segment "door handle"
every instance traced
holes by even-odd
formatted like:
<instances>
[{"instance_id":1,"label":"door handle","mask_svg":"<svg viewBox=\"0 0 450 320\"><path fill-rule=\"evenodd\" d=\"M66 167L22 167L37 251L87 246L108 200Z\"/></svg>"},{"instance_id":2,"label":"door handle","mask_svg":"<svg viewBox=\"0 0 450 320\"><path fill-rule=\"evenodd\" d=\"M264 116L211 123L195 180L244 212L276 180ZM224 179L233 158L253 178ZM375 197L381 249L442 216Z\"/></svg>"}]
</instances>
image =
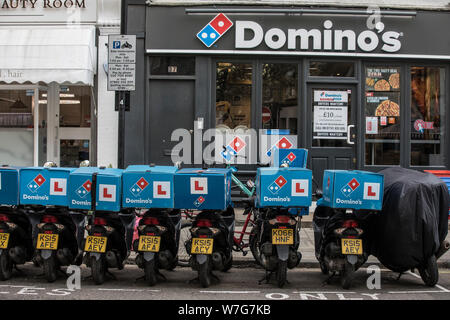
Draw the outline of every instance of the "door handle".
<instances>
[{"instance_id":1,"label":"door handle","mask_svg":"<svg viewBox=\"0 0 450 320\"><path fill-rule=\"evenodd\" d=\"M347 143L352 145L356 143L353 141L351 141L351 137L350 132L351 132L351 128L353 128L356 126L354 125L348 125L347 132Z\"/></svg>"}]
</instances>

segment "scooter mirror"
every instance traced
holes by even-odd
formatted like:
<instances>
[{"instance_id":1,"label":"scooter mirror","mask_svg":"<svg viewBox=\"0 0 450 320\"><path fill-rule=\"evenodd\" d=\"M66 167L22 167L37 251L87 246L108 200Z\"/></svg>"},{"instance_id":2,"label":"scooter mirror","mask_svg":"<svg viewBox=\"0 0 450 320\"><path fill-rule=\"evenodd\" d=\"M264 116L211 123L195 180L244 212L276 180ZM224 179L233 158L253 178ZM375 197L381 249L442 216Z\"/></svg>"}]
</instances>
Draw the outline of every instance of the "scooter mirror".
<instances>
[{"instance_id":1,"label":"scooter mirror","mask_svg":"<svg viewBox=\"0 0 450 320\"><path fill-rule=\"evenodd\" d=\"M49 162L45 162L43 166L45 168L57 167L57 164L56 163L52 161L47 161Z\"/></svg>"},{"instance_id":2,"label":"scooter mirror","mask_svg":"<svg viewBox=\"0 0 450 320\"><path fill-rule=\"evenodd\" d=\"M85 160L81 162L80 162L79 166L80 168L83 167L90 167L90 162L89 160Z\"/></svg>"}]
</instances>

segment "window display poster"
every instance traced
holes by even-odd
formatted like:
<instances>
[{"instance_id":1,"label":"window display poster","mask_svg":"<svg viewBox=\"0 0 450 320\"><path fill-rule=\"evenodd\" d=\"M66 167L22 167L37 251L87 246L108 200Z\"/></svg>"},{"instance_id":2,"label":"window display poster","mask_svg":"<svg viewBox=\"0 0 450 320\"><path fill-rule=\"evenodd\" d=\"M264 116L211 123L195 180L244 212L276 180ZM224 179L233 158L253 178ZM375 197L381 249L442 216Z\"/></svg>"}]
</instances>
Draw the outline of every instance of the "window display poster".
<instances>
[{"instance_id":1,"label":"window display poster","mask_svg":"<svg viewBox=\"0 0 450 320\"><path fill-rule=\"evenodd\" d=\"M399 103L400 99L400 92L366 92L366 105L365 112L366 116L389 117L400 117L400 107Z\"/></svg>"},{"instance_id":2,"label":"window display poster","mask_svg":"<svg viewBox=\"0 0 450 320\"><path fill-rule=\"evenodd\" d=\"M378 134L378 117L366 117L366 134Z\"/></svg>"},{"instance_id":3,"label":"window display poster","mask_svg":"<svg viewBox=\"0 0 450 320\"><path fill-rule=\"evenodd\" d=\"M313 136L314 139L347 139L348 109L348 91L334 91L314 90L314 113Z\"/></svg>"},{"instance_id":4,"label":"window display poster","mask_svg":"<svg viewBox=\"0 0 450 320\"><path fill-rule=\"evenodd\" d=\"M397 68L366 68L366 91L400 91L400 70Z\"/></svg>"}]
</instances>

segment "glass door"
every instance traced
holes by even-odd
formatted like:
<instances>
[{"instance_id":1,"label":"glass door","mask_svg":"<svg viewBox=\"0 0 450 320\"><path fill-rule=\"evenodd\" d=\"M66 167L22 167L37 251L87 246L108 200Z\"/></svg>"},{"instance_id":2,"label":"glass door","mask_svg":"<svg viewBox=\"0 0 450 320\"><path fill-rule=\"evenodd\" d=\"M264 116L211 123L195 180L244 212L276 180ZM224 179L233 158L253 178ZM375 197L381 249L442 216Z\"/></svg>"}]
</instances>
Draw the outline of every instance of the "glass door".
<instances>
[{"instance_id":1,"label":"glass door","mask_svg":"<svg viewBox=\"0 0 450 320\"><path fill-rule=\"evenodd\" d=\"M355 86L349 85L308 85L308 108L307 113L310 119L308 146L310 158L309 162L315 179L321 189L323 171L327 169L344 169L342 170L354 169L356 165L356 132L355 128L356 118L356 90Z\"/></svg>"}]
</instances>

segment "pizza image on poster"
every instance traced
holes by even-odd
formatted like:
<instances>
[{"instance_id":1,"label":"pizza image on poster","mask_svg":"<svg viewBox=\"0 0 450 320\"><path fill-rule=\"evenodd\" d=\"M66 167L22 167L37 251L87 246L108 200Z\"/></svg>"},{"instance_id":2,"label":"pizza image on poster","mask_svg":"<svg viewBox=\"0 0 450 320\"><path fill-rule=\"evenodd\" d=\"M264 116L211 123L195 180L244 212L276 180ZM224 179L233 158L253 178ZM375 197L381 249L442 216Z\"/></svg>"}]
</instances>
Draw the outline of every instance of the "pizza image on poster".
<instances>
[{"instance_id":1,"label":"pizza image on poster","mask_svg":"<svg viewBox=\"0 0 450 320\"><path fill-rule=\"evenodd\" d=\"M366 106L365 110L366 116L387 117L400 117L400 107L399 103L400 99L400 92L366 92Z\"/></svg>"},{"instance_id":2,"label":"pizza image on poster","mask_svg":"<svg viewBox=\"0 0 450 320\"><path fill-rule=\"evenodd\" d=\"M366 91L375 91L379 92L380 91L384 92L393 91L400 91L400 76L399 69L395 68L366 68Z\"/></svg>"}]
</instances>

